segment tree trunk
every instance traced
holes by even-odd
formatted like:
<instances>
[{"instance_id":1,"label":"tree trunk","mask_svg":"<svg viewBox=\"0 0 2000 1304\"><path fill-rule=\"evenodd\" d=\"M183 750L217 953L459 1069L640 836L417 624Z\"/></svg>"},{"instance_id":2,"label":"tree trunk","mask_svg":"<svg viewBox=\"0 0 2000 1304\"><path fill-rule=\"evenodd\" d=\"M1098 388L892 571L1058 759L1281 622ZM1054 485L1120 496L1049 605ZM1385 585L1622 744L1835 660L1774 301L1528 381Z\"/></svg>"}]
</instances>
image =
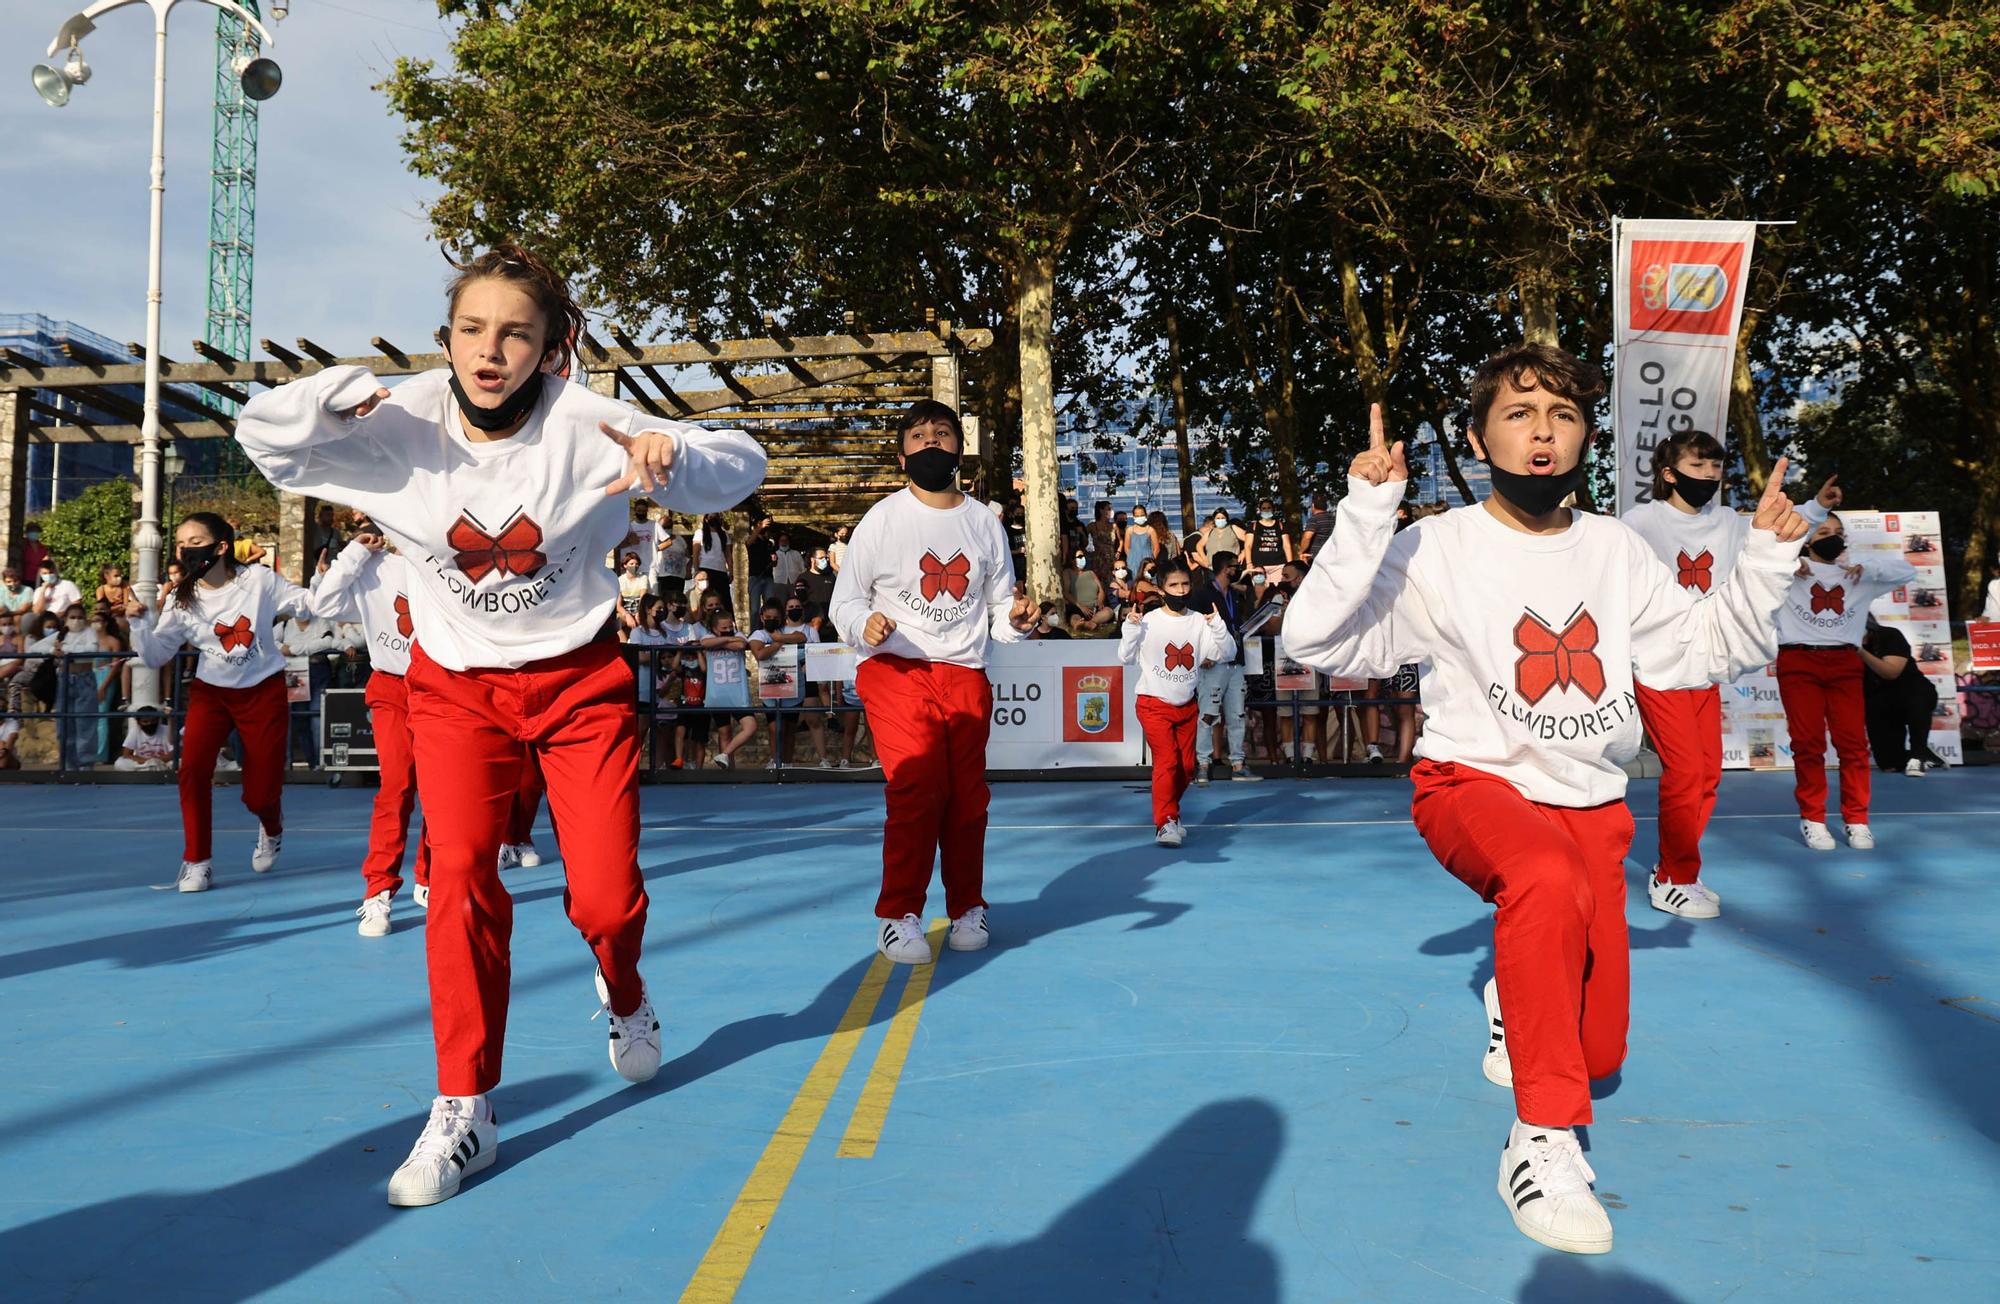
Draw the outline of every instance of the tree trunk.
<instances>
[{"instance_id":1,"label":"tree trunk","mask_svg":"<svg viewBox=\"0 0 2000 1304\"><path fill-rule=\"evenodd\" d=\"M1963 620L1979 620L1983 609L1986 580L1995 574L1994 549L2000 545L2000 484L2000 419L2000 415L1989 410L1975 415L1985 427L1987 455L1979 463L1979 495L1968 533L1962 560L1957 606L1959 618Z\"/></svg>"},{"instance_id":2,"label":"tree trunk","mask_svg":"<svg viewBox=\"0 0 2000 1304\"><path fill-rule=\"evenodd\" d=\"M1557 280L1553 268L1541 263L1535 263L1524 269L1517 280L1516 291L1519 304L1524 343L1560 346L1558 311L1559 306Z\"/></svg>"},{"instance_id":3,"label":"tree trunk","mask_svg":"<svg viewBox=\"0 0 2000 1304\"><path fill-rule=\"evenodd\" d=\"M1734 350L1729 408L1730 429L1743 459L1749 498L1754 502L1764 490L1773 463L1764 438L1752 371L1749 360L1749 344L1763 313L1746 306L1741 319Z\"/></svg>"},{"instance_id":4,"label":"tree trunk","mask_svg":"<svg viewBox=\"0 0 2000 1304\"><path fill-rule=\"evenodd\" d=\"M992 390L991 400L986 404L992 427L984 472L989 499L1010 500L1020 442L1021 395L1018 308L1018 288L1013 270L1003 267L1001 274L1005 297L994 345L982 354L988 361Z\"/></svg>"},{"instance_id":5,"label":"tree trunk","mask_svg":"<svg viewBox=\"0 0 2000 1304\"><path fill-rule=\"evenodd\" d=\"M1296 357L1293 346L1292 312L1290 288L1281 271L1275 285L1273 321L1277 349L1275 382L1278 420L1273 428L1279 486L1281 520L1289 531L1294 523L1303 524L1304 506L1297 466L1297 426Z\"/></svg>"},{"instance_id":6,"label":"tree trunk","mask_svg":"<svg viewBox=\"0 0 2000 1304\"><path fill-rule=\"evenodd\" d=\"M1170 387L1173 403L1181 517L1181 532L1184 537L1194 532L1197 526L1184 373L1180 355L1177 311L1169 309L1166 324L1170 371Z\"/></svg>"},{"instance_id":7,"label":"tree trunk","mask_svg":"<svg viewBox=\"0 0 2000 1304\"><path fill-rule=\"evenodd\" d=\"M1015 270L1016 307L1019 335L1022 466L1026 523L1026 583L1029 594L1039 602L1059 598L1059 481L1051 349L1056 252L1036 249L1023 254Z\"/></svg>"}]
</instances>

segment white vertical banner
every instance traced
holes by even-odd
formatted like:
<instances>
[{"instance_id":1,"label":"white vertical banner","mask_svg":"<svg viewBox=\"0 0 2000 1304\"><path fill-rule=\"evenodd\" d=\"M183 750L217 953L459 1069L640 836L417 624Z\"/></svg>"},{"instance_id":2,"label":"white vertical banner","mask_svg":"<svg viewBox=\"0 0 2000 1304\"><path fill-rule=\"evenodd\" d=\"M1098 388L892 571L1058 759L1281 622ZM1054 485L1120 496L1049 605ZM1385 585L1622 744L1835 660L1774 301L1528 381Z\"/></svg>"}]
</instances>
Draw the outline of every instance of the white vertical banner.
<instances>
[{"instance_id":1,"label":"white vertical banner","mask_svg":"<svg viewBox=\"0 0 2000 1304\"><path fill-rule=\"evenodd\" d=\"M1652 499L1653 450L1672 434L1699 429L1725 443L1734 351L1756 227L1754 222L1663 220L1621 220L1614 225L1614 347L1613 397L1618 513Z\"/></svg>"}]
</instances>

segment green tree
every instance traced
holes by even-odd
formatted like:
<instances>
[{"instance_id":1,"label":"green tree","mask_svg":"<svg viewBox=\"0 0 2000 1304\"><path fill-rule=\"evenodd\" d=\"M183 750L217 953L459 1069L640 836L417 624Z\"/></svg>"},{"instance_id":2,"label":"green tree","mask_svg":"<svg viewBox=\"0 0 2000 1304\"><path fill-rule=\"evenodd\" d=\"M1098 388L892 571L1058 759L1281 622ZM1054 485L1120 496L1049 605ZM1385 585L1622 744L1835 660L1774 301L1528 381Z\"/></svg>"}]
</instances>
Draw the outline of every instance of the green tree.
<instances>
[{"instance_id":1,"label":"green tree","mask_svg":"<svg viewBox=\"0 0 2000 1304\"><path fill-rule=\"evenodd\" d=\"M88 595L96 585L103 566L117 565L131 574L135 487L128 480L120 479L100 482L42 514L43 540L63 573Z\"/></svg>"}]
</instances>

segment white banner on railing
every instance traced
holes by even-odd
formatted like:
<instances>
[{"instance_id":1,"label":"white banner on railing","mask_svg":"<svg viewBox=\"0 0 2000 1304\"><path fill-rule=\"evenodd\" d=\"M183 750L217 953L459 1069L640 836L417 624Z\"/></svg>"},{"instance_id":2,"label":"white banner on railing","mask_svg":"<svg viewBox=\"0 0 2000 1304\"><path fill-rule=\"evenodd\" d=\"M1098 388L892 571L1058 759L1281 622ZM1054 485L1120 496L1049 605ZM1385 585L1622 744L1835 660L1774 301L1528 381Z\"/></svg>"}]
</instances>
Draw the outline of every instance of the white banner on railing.
<instances>
[{"instance_id":1,"label":"white banner on railing","mask_svg":"<svg viewBox=\"0 0 2000 1304\"><path fill-rule=\"evenodd\" d=\"M1734 351L1756 228L1756 223L1667 220L1622 220L1614 223L1614 329L1613 412L1616 453L1617 509L1620 514L1652 498L1653 450L1670 435L1699 428L1725 443Z\"/></svg>"}]
</instances>

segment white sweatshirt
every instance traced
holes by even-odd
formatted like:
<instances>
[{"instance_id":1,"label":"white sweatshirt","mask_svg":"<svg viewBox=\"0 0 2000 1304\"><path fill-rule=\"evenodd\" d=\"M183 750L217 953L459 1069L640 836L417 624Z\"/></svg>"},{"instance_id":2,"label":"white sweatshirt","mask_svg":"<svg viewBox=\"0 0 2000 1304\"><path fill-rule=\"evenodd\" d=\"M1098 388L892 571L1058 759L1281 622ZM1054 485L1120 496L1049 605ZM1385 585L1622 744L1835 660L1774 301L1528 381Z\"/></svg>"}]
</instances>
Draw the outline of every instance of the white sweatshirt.
<instances>
[{"instance_id":1,"label":"white sweatshirt","mask_svg":"<svg viewBox=\"0 0 2000 1304\"><path fill-rule=\"evenodd\" d=\"M1656 500L1636 506L1619 518L1651 547L1655 553L1675 574L1677 583L1698 595L1708 593L1728 579L1747 540L1752 518L1712 500L1696 513L1686 513L1664 501Z\"/></svg>"},{"instance_id":2,"label":"white sweatshirt","mask_svg":"<svg viewBox=\"0 0 2000 1304\"><path fill-rule=\"evenodd\" d=\"M1202 663L1224 661L1234 656L1235 644L1220 614L1185 611L1177 615L1161 607L1145 614L1139 622L1123 622L1119 652L1120 661L1141 667L1137 694L1156 698L1170 705L1183 705L1194 697Z\"/></svg>"},{"instance_id":3,"label":"white sweatshirt","mask_svg":"<svg viewBox=\"0 0 2000 1304\"><path fill-rule=\"evenodd\" d=\"M415 627L409 599L411 579L407 565L398 554L372 551L360 543L349 543L323 574L315 577L312 590L321 601L335 606L335 619L360 621L372 671L407 676Z\"/></svg>"},{"instance_id":4,"label":"white sweatshirt","mask_svg":"<svg viewBox=\"0 0 2000 1304\"><path fill-rule=\"evenodd\" d=\"M756 489L765 471L765 454L750 436L651 418L618 401L552 378L523 429L505 440L477 444L465 438L444 368L405 381L365 419L335 417L372 396L380 382L365 368L341 365L253 396L239 417L237 441L266 477L281 490L340 502L367 513L408 562L412 609L424 652L447 669L516 668L569 652L596 639L618 602L617 578L598 562L631 532L628 498L603 492L627 472L626 450L597 428L602 421L628 434L657 430L672 434L676 454L667 485L652 496L671 510L696 513L728 509Z\"/></svg>"},{"instance_id":5,"label":"white sweatshirt","mask_svg":"<svg viewBox=\"0 0 2000 1304\"><path fill-rule=\"evenodd\" d=\"M130 621L133 647L146 666L163 667L186 644L200 653L195 677L213 686L233 689L251 687L284 670L285 660L279 649L280 638L274 628L281 619L294 614L326 615L315 596L262 564L239 565L229 583L215 588L198 582L192 609L169 594L158 617L147 611Z\"/></svg>"},{"instance_id":6,"label":"white sweatshirt","mask_svg":"<svg viewBox=\"0 0 2000 1304\"><path fill-rule=\"evenodd\" d=\"M1321 550L1286 613L1282 637L1292 658L1333 674L1387 679L1406 662L1422 664L1425 721L1416 754L1435 761L1461 763L1508 779L1532 802L1582 808L1622 798L1627 784L1620 763L1636 754L1642 735L1632 686L1635 671L1650 686L1673 689L1726 680L1771 659L1776 643L1771 615L1782 601L1799 545L1753 530L1730 580L1699 601L1682 588L1637 534L1614 519L1577 512L1563 534L1536 536L1510 529L1478 505L1458 508L1396 534L1393 524L1405 483L1350 480L1329 547Z\"/></svg>"},{"instance_id":7,"label":"white sweatshirt","mask_svg":"<svg viewBox=\"0 0 2000 1304\"><path fill-rule=\"evenodd\" d=\"M950 510L928 507L907 488L876 503L853 530L828 611L844 642L855 648L859 657L888 654L984 669L988 640L1014 643L1025 636L1010 623L1015 580L1005 530L986 505L968 496ZM868 647L862 635L872 611L896 621L897 629L877 647Z\"/></svg>"},{"instance_id":8,"label":"white sweatshirt","mask_svg":"<svg viewBox=\"0 0 2000 1304\"><path fill-rule=\"evenodd\" d=\"M1864 634L1868 607L1875 599L1915 579L1916 569L1900 556L1859 563L1863 574L1859 580L1850 578L1842 568L1851 562L1825 563L1809 555L1805 558L1807 574L1794 577L1777 614L1778 641L1781 645L1840 646L1859 647Z\"/></svg>"}]
</instances>

